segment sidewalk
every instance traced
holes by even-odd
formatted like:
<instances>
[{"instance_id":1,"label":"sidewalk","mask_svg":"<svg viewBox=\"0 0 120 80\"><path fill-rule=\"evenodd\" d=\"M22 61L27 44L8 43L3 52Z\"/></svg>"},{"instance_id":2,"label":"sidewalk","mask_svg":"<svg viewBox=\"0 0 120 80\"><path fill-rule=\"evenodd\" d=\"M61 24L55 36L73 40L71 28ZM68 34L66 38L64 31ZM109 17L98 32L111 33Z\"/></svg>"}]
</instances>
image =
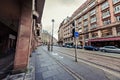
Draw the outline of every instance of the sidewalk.
<instances>
[{"instance_id":1,"label":"sidewalk","mask_svg":"<svg viewBox=\"0 0 120 80\"><path fill-rule=\"evenodd\" d=\"M52 59L44 50L39 47L36 52L38 53L35 53L35 57L36 59L35 64L36 68L35 66L35 73L36 71L35 76L35 80L75 80L73 77L60 66L55 62L56 61Z\"/></svg>"},{"instance_id":2,"label":"sidewalk","mask_svg":"<svg viewBox=\"0 0 120 80\"><path fill-rule=\"evenodd\" d=\"M46 53L43 49L42 50L40 46L36 51L32 53L32 56L29 61L28 70L26 73L22 73L14 75L7 76L5 79L2 80L10 80L8 79L13 80L75 80L75 78L74 78L60 66Z\"/></svg>"}]
</instances>

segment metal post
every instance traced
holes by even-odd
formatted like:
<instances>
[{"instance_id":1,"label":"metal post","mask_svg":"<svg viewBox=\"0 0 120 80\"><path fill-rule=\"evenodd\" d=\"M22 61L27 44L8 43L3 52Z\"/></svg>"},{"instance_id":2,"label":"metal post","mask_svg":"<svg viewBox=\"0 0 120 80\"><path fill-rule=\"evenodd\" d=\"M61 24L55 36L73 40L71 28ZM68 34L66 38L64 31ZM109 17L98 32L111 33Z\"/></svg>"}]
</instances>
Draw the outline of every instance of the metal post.
<instances>
[{"instance_id":1,"label":"metal post","mask_svg":"<svg viewBox=\"0 0 120 80\"><path fill-rule=\"evenodd\" d=\"M53 51L53 38L54 26L54 19L52 19L52 40L51 47L51 51Z\"/></svg>"},{"instance_id":2,"label":"metal post","mask_svg":"<svg viewBox=\"0 0 120 80\"><path fill-rule=\"evenodd\" d=\"M77 62L77 39L74 35L75 47L75 62ZM76 31L76 21L74 21L75 25L75 33Z\"/></svg>"}]
</instances>

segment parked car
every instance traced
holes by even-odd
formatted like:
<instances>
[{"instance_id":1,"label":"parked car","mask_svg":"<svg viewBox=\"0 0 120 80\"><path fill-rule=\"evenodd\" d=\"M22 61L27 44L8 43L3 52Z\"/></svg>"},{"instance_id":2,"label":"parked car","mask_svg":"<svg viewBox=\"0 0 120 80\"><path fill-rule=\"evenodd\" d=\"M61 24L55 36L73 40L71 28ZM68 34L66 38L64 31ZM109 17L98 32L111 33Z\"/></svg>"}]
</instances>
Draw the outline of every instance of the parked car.
<instances>
[{"instance_id":1,"label":"parked car","mask_svg":"<svg viewBox=\"0 0 120 80\"><path fill-rule=\"evenodd\" d=\"M99 50L99 48L92 46L84 46L85 51L86 50L90 50L97 51Z\"/></svg>"},{"instance_id":2,"label":"parked car","mask_svg":"<svg viewBox=\"0 0 120 80\"><path fill-rule=\"evenodd\" d=\"M77 48L78 49L82 49L82 46L78 45ZM75 45L72 47L75 48Z\"/></svg>"},{"instance_id":3,"label":"parked car","mask_svg":"<svg viewBox=\"0 0 120 80\"><path fill-rule=\"evenodd\" d=\"M66 47L66 45L62 45L62 47Z\"/></svg>"},{"instance_id":4,"label":"parked car","mask_svg":"<svg viewBox=\"0 0 120 80\"><path fill-rule=\"evenodd\" d=\"M120 48L118 48L114 46L103 46L105 47L101 47L99 50L103 52L109 52L116 53L120 53Z\"/></svg>"},{"instance_id":5,"label":"parked car","mask_svg":"<svg viewBox=\"0 0 120 80\"><path fill-rule=\"evenodd\" d=\"M66 45L67 48L72 48L74 47L70 45Z\"/></svg>"}]
</instances>

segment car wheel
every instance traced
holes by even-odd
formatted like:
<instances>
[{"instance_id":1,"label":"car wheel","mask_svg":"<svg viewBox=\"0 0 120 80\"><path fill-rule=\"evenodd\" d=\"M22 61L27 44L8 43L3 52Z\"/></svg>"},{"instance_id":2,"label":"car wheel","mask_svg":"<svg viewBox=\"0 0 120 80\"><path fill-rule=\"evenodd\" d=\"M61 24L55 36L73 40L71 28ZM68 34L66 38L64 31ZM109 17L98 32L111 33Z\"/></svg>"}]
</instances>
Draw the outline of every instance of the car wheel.
<instances>
[{"instance_id":1,"label":"car wheel","mask_svg":"<svg viewBox=\"0 0 120 80\"><path fill-rule=\"evenodd\" d=\"M104 50L102 50L102 52L107 52Z\"/></svg>"}]
</instances>

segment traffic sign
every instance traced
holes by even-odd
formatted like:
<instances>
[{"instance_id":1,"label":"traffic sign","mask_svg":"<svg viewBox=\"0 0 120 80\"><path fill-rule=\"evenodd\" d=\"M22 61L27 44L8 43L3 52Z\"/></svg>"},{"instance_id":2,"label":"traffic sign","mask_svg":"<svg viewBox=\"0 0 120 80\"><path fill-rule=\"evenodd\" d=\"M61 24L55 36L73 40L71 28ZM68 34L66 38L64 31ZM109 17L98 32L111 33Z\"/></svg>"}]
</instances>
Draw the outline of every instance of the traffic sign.
<instances>
[{"instance_id":1,"label":"traffic sign","mask_svg":"<svg viewBox=\"0 0 120 80\"><path fill-rule=\"evenodd\" d=\"M77 32L74 33L75 37L79 37L79 33Z\"/></svg>"}]
</instances>

